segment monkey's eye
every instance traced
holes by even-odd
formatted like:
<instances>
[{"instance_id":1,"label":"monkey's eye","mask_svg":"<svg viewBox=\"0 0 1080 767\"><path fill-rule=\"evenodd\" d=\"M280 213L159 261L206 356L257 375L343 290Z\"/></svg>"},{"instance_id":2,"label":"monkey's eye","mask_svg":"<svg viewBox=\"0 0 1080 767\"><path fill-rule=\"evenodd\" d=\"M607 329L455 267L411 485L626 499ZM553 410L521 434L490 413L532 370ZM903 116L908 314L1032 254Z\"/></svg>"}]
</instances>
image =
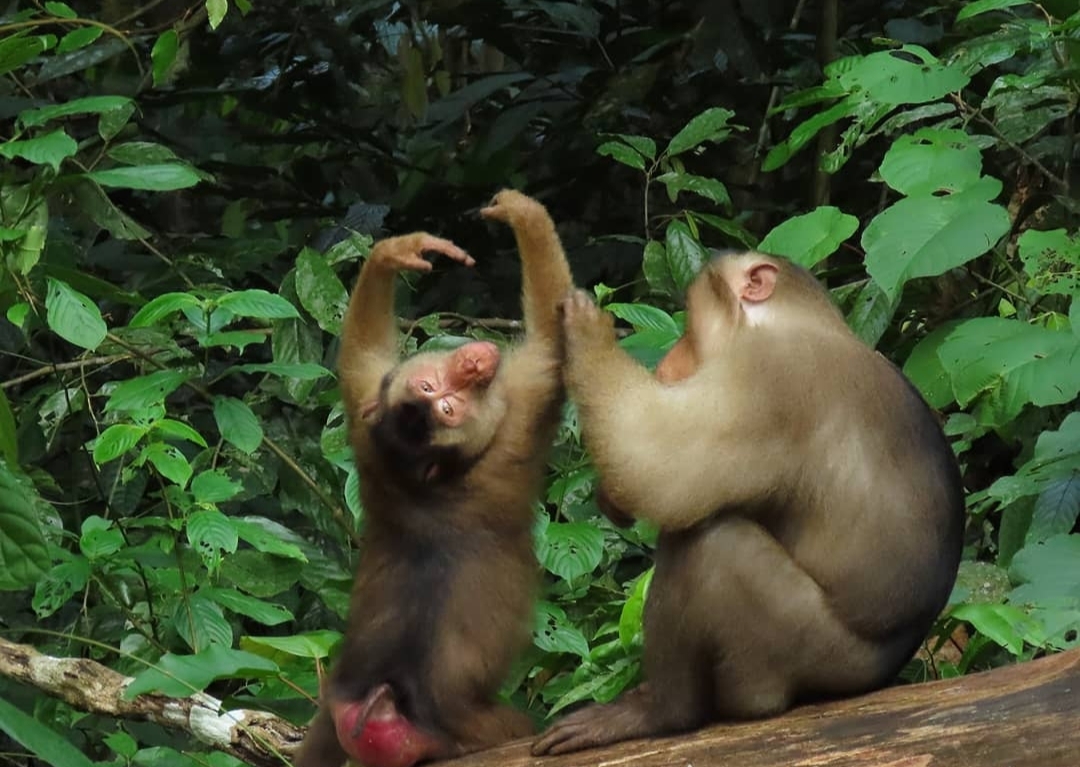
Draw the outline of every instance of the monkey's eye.
<instances>
[{"instance_id":1,"label":"monkey's eye","mask_svg":"<svg viewBox=\"0 0 1080 767\"><path fill-rule=\"evenodd\" d=\"M426 381L422 381L420 384L420 388L423 392L427 393L431 393L434 391L434 387L430 383Z\"/></svg>"},{"instance_id":2,"label":"monkey's eye","mask_svg":"<svg viewBox=\"0 0 1080 767\"><path fill-rule=\"evenodd\" d=\"M443 413L448 416L452 416L454 411L452 406L448 401L444 399L441 403L441 408Z\"/></svg>"}]
</instances>

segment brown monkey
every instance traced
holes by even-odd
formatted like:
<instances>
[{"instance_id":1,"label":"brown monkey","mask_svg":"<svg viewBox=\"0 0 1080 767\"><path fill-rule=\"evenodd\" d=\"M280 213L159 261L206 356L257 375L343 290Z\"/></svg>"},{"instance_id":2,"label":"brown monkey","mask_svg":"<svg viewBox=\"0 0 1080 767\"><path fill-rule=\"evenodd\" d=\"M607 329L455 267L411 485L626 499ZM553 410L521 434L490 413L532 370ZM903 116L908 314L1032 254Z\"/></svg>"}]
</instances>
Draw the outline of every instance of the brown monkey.
<instances>
[{"instance_id":1,"label":"brown monkey","mask_svg":"<svg viewBox=\"0 0 1080 767\"><path fill-rule=\"evenodd\" d=\"M562 333L557 304L572 287L570 271L552 221L541 204L515 191L502 191L481 214L512 226L522 262L525 341L504 355L490 342L470 342L450 352L420 353L399 363L392 292L397 271L431 269L421 255L426 250L471 265L472 259L452 243L421 233L383 240L374 247L353 291L344 324L339 368L352 445L359 470L366 523L343 648L323 690L322 704L294 761L298 767L338 767L348 756L370 767L406 767L418 761L462 754L533 732L529 718L494 699L514 656L528 644L538 569L533 552L531 506L538 492L564 395L561 381Z\"/></svg>"},{"instance_id":2,"label":"brown monkey","mask_svg":"<svg viewBox=\"0 0 1080 767\"><path fill-rule=\"evenodd\" d=\"M616 345L611 320L580 290L565 302L566 380L611 510L651 521L661 528L645 615L644 684L611 704L586 708L556 723L533 745L534 754L561 753L626 739L691 729L722 718L761 717L781 712L800 699L857 694L889 683L913 653L950 595L961 553L964 501L956 461L930 409L894 366L858 341L811 273L787 261L757 253L723 255L711 263L688 290L687 333L651 376Z\"/></svg>"}]
</instances>

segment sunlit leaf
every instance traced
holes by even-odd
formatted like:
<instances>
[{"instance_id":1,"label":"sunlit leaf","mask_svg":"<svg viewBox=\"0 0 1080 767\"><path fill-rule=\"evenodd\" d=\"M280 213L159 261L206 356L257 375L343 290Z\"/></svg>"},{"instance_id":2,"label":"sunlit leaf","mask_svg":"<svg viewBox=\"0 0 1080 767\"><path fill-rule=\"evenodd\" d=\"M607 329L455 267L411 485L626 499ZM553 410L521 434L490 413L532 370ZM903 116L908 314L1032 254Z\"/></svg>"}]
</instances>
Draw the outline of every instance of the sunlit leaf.
<instances>
[{"instance_id":1,"label":"sunlit leaf","mask_svg":"<svg viewBox=\"0 0 1080 767\"><path fill-rule=\"evenodd\" d=\"M155 191L169 191L191 187L199 183L203 179L195 169L185 163L173 162L158 164L115 168L88 172L84 176L105 187L111 187Z\"/></svg>"},{"instance_id":2,"label":"sunlit leaf","mask_svg":"<svg viewBox=\"0 0 1080 767\"><path fill-rule=\"evenodd\" d=\"M48 290L45 303L47 312L47 321L50 329L62 338L75 345L91 351L97 348L105 338L108 330L97 306L86 296L73 289L66 283L52 278L47 278Z\"/></svg>"},{"instance_id":3,"label":"sunlit leaf","mask_svg":"<svg viewBox=\"0 0 1080 767\"><path fill-rule=\"evenodd\" d=\"M831 206L822 206L808 213L790 218L770 231L758 245L758 249L766 253L784 256L805 267L812 267L835 252L858 228L858 219Z\"/></svg>"}]
</instances>

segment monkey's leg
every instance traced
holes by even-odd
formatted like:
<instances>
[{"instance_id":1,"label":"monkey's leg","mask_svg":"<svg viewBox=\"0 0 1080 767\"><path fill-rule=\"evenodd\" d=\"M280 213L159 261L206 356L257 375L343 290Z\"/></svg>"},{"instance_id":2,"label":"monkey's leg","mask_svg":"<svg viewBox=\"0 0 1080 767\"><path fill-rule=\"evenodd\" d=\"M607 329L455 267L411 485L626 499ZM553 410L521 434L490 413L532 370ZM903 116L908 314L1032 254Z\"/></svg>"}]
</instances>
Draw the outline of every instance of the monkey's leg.
<instances>
[{"instance_id":1,"label":"monkey's leg","mask_svg":"<svg viewBox=\"0 0 1080 767\"><path fill-rule=\"evenodd\" d=\"M748 718L772 715L787 709L799 695L849 694L877 687L892 668L893 648L861 638L850 629L820 586L765 529L748 520L736 517L716 520L699 531L662 537L658 544L657 576L664 574L661 590L654 579L646 620L647 673L657 679L657 708L674 705L669 698L676 694L660 676L681 660L678 648L669 647L666 659L649 650L650 640L660 637L678 612L684 624L683 633L703 637L710 662L699 670L712 675L713 689L709 718Z\"/></svg>"}]
</instances>

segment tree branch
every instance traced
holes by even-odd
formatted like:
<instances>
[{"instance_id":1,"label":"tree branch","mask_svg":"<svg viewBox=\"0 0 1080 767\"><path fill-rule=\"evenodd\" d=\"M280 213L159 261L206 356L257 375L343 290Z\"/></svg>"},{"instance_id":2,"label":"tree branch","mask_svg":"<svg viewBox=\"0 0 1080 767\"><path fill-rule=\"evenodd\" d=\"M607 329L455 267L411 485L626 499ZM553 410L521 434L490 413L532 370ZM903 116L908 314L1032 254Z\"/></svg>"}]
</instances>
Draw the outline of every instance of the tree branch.
<instances>
[{"instance_id":1,"label":"tree branch","mask_svg":"<svg viewBox=\"0 0 1080 767\"><path fill-rule=\"evenodd\" d=\"M289 765L288 755L298 746L303 734L302 729L275 715L259 711L243 709L224 711L220 701L206 694L198 693L186 698L173 698L158 694L140 694L129 700L122 694L132 680L92 660L81 658L60 658L44 655L29 645L19 644L0 638L0 675L33 687L70 705L80 711L149 722L188 733L201 742L256 767L280 767Z\"/></svg>"}]
</instances>

